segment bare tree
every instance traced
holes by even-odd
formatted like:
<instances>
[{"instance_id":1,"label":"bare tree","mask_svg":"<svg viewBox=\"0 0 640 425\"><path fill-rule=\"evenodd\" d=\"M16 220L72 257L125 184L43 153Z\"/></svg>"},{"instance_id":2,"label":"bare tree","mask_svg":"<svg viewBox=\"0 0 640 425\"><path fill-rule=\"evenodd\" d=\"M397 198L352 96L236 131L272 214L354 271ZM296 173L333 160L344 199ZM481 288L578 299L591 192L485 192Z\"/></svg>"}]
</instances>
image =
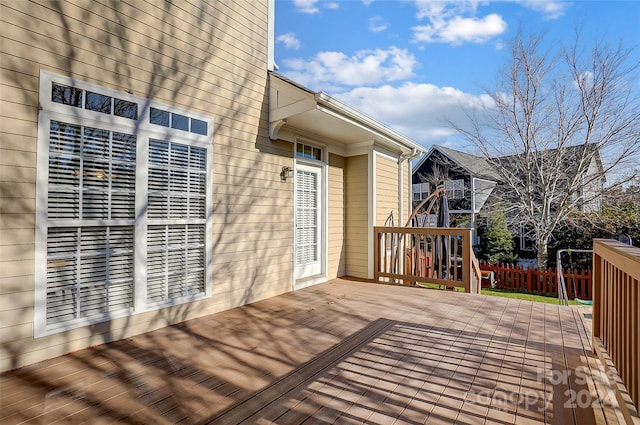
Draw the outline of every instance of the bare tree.
<instances>
[{"instance_id":1,"label":"bare tree","mask_svg":"<svg viewBox=\"0 0 640 425\"><path fill-rule=\"evenodd\" d=\"M605 177L609 177L609 184L619 185L639 174L637 167L640 152L640 100L632 88L637 79L638 63L631 63L631 50L621 45L613 47L599 41L585 49L578 32L568 47L555 44L547 50L544 35L525 36L521 33L512 41L510 60L498 75L495 89L484 89L494 102L481 105L477 111L467 115L468 123L448 122L487 159L501 178L501 195L506 214L512 221L525 225L535 243L539 268L546 264L548 241L553 231L573 210L598 209Z\"/></svg>"}]
</instances>

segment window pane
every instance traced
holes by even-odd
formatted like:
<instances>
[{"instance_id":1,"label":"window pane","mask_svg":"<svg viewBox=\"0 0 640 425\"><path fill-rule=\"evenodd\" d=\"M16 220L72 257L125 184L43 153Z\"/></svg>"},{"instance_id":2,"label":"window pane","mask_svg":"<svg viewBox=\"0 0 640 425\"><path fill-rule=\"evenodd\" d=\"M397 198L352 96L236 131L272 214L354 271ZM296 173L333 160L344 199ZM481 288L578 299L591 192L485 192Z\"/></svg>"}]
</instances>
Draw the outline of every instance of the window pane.
<instances>
[{"instance_id":1,"label":"window pane","mask_svg":"<svg viewBox=\"0 0 640 425\"><path fill-rule=\"evenodd\" d=\"M114 101L114 115L135 120L137 120L137 105L136 103L123 100L115 98Z\"/></svg>"},{"instance_id":2,"label":"window pane","mask_svg":"<svg viewBox=\"0 0 640 425\"><path fill-rule=\"evenodd\" d=\"M77 107L81 107L82 103L82 96L83 90L75 88L57 84L52 84L52 101L54 102L72 106Z\"/></svg>"},{"instance_id":3,"label":"window pane","mask_svg":"<svg viewBox=\"0 0 640 425\"><path fill-rule=\"evenodd\" d=\"M189 118L183 115L175 114L176 113L172 114L172 119L171 128L187 131L189 130Z\"/></svg>"},{"instance_id":4,"label":"window pane","mask_svg":"<svg viewBox=\"0 0 640 425\"><path fill-rule=\"evenodd\" d=\"M203 121L191 118L191 132L194 133L203 135L207 135L207 123Z\"/></svg>"},{"instance_id":5,"label":"window pane","mask_svg":"<svg viewBox=\"0 0 640 425\"><path fill-rule=\"evenodd\" d=\"M48 325L84 317L101 317L107 313L131 307L133 300L133 227L80 227L78 228L49 229L47 240L47 282L46 321Z\"/></svg>"},{"instance_id":6,"label":"window pane","mask_svg":"<svg viewBox=\"0 0 640 425\"><path fill-rule=\"evenodd\" d=\"M111 97L106 96L99 94L90 92L86 92L86 100L85 109L102 113L111 114Z\"/></svg>"},{"instance_id":7,"label":"window pane","mask_svg":"<svg viewBox=\"0 0 640 425\"><path fill-rule=\"evenodd\" d=\"M150 123L160 125L165 127L169 127L170 121L170 113L168 112L153 108L150 108Z\"/></svg>"}]
</instances>

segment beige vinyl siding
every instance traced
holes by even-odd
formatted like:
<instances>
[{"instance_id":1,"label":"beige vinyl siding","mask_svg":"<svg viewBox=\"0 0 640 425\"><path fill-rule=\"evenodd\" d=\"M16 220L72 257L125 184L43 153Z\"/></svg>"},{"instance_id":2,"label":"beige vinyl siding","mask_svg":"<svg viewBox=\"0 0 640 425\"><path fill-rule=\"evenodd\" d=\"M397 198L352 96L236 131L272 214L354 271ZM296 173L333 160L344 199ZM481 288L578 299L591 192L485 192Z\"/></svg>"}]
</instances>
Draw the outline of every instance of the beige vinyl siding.
<instances>
[{"instance_id":1,"label":"beige vinyl siding","mask_svg":"<svg viewBox=\"0 0 640 425\"><path fill-rule=\"evenodd\" d=\"M292 286L292 234L293 182L280 182L279 174L282 166L293 166L290 144L270 141L268 137L267 38L267 1L166 2L135 0L117 2L72 0L65 2L1 2L0 7L2 54L0 80L0 370L14 368L91 345L130 336L206 314L220 311L290 290ZM206 115L214 118L213 157L213 268L212 296L204 300L136 315L35 339L33 335L36 166L39 78L40 69Z\"/></svg>"},{"instance_id":2,"label":"beige vinyl siding","mask_svg":"<svg viewBox=\"0 0 640 425\"><path fill-rule=\"evenodd\" d=\"M360 155L346 158L345 180L346 196L346 275L355 277L368 278L368 242L369 195L368 180L368 155Z\"/></svg>"},{"instance_id":3,"label":"beige vinyl siding","mask_svg":"<svg viewBox=\"0 0 640 425\"><path fill-rule=\"evenodd\" d=\"M376 161L376 175L375 212L376 216L375 221L375 226L383 226L391 213L393 214L394 224L399 226L398 203L398 166L396 161L381 155L375 155Z\"/></svg>"},{"instance_id":4,"label":"beige vinyl siding","mask_svg":"<svg viewBox=\"0 0 640 425\"><path fill-rule=\"evenodd\" d=\"M345 231L345 190L344 186L345 172L345 158L341 156L329 153L328 170L328 235L327 239L328 251L328 264L327 277L330 279L346 275L346 254Z\"/></svg>"}]
</instances>

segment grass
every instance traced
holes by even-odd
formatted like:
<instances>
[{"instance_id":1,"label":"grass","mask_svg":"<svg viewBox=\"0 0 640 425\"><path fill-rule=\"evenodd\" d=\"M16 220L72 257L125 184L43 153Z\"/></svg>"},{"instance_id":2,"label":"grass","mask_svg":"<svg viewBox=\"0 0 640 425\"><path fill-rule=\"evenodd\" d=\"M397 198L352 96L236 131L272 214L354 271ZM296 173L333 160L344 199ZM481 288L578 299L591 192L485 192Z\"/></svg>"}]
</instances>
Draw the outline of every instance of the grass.
<instances>
[{"instance_id":1,"label":"grass","mask_svg":"<svg viewBox=\"0 0 640 425\"><path fill-rule=\"evenodd\" d=\"M551 304L558 304L558 300L557 296L548 296L515 291L510 290L490 289L482 289L481 292L483 295L494 296L538 302L546 303ZM581 305L581 304L573 300L569 300L569 305Z\"/></svg>"},{"instance_id":2,"label":"grass","mask_svg":"<svg viewBox=\"0 0 640 425\"><path fill-rule=\"evenodd\" d=\"M482 289L481 294L489 296L493 296L516 299L553 304L558 304L558 298L554 295L548 295L532 294L520 291L513 290L491 289ZM442 285L427 283L421 283L416 283L420 286L432 289L441 289ZM581 304L573 300L569 300L569 305L581 305ZM456 291L464 291L464 288L455 288Z\"/></svg>"}]
</instances>

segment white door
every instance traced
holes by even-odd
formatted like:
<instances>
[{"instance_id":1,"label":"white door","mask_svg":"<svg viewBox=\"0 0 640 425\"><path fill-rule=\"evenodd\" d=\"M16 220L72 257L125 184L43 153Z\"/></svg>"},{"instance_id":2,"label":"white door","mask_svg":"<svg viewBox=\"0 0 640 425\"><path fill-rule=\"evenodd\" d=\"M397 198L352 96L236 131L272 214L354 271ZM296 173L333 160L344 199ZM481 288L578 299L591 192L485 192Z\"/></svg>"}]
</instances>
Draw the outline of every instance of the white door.
<instances>
[{"instance_id":1,"label":"white door","mask_svg":"<svg viewBox=\"0 0 640 425\"><path fill-rule=\"evenodd\" d=\"M296 280L322 274L322 195L322 168L313 166L297 164L295 174L295 251L295 276Z\"/></svg>"}]
</instances>

